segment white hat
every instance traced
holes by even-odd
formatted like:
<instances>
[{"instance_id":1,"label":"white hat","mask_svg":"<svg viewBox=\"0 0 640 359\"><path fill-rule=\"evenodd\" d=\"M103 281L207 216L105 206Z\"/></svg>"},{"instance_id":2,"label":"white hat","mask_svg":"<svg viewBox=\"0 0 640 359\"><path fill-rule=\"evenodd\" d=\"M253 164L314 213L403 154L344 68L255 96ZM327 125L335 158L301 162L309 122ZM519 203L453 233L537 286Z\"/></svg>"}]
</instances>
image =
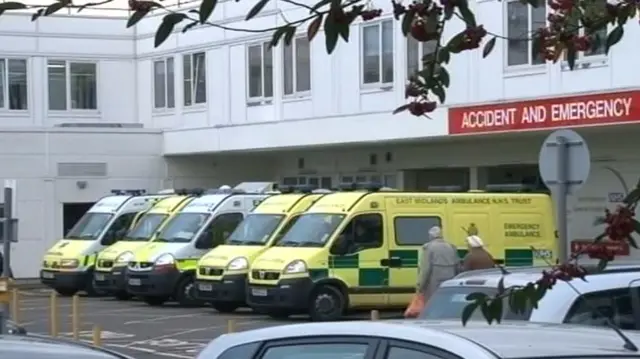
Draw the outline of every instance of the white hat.
<instances>
[{"instance_id":1,"label":"white hat","mask_svg":"<svg viewBox=\"0 0 640 359\"><path fill-rule=\"evenodd\" d=\"M429 236L431 239L435 239L442 238L442 234L441 229L439 226L433 226L429 231Z\"/></svg>"},{"instance_id":2,"label":"white hat","mask_svg":"<svg viewBox=\"0 0 640 359\"><path fill-rule=\"evenodd\" d=\"M479 248L484 246L484 244L482 240L479 236L475 235L471 235L473 236L468 236L466 239L467 244L472 248Z\"/></svg>"}]
</instances>

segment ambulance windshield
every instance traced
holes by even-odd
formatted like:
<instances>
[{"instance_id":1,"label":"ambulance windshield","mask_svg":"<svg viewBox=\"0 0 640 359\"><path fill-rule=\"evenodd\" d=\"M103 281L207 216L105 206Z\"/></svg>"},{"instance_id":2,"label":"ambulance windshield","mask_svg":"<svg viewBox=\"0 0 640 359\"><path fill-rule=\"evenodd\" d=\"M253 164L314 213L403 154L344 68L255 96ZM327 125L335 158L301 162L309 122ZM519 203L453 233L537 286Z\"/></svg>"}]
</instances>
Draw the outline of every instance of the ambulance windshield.
<instances>
[{"instance_id":1,"label":"ambulance windshield","mask_svg":"<svg viewBox=\"0 0 640 359\"><path fill-rule=\"evenodd\" d=\"M210 213L179 213L169 221L159 234L156 241L161 242L186 243L190 242L198 232L208 221L211 215Z\"/></svg>"},{"instance_id":2,"label":"ambulance windshield","mask_svg":"<svg viewBox=\"0 0 640 359\"><path fill-rule=\"evenodd\" d=\"M262 245L266 243L280 223L284 217L283 215L269 214L251 214L246 217L230 236L226 243L229 245Z\"/></svg>"},{"instance_id":3,"label":"ambulance windshield","mask_svg":"<svg viewBox=\"0 0 640 359\"><path fill-rule=\"evenodd\" d=\"M168 216L169 215L163 214L159 214L145 214L140 220L137 225L128 232L124 240L131 241L146 241L150 239L159 227Z\"/></svg>"},{"instance_id":4,"label":"ambulance windshield","mask_svg":"<svg viewBox=\"0 0 640 359\"><path fill-rule=\"evenodd\" d=\"M345 215L339 214L307 213L300 216L299 218L291 228L276 245L283 247L323 247L345 217Z\"/></svg>"},{"instance_id":5,"label":"ambulance windshield","mask_svg":"<svg viewBox=\"0 0 640 359\"><path fill-rule=\"evenodd\" d=\"M66 239L79 240L93 240L98 238L114 215L111 213L105 213L87 212L75 225L67 234Z\"/></svg>"}]
</instances>

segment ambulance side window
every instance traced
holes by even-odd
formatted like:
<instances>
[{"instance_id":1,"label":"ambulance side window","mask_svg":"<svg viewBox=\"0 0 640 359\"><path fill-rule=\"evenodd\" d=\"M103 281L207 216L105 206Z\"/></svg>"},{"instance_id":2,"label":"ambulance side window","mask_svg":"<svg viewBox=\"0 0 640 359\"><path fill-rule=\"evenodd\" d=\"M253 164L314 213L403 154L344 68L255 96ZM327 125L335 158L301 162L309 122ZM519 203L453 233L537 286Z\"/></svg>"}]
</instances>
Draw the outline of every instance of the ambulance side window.
<instances>
[{"instance_id":1,"label":"ambulance side window","mask_svg":"<svg viewBox=\"0 0 640 359\"><path fill-rule=\"evenodd\" d=\"M126 213L119 216L115 220L105 234L101 241L101 245L110 245L124 238L134 219L137 216L138 212L129 212L131 213Z\"/></svg>"},{"instance_id":2,"label":"ambulance side window","mask_svg":"<svg viewBox=\"0 0 640 359\"><path fill-rule=\"evenodd\" d=\"M199 249L211 249L223 243L226 239L235 229L244 217L242 213L226 213L216 216L201 234L194 246Z\"/></svg>"},{"instance_id":3,"label":"ambulance side window","mask_svg":"<svg viewBox=\"0 0 640 359\"><path fill-rule=\"evenodd\" d=\"M383 246L384 239L383 234L383 218L381 214L375 213L369 213L356 216L350 221L340 234L333 247L332 253L343 255L346 254L351 254L368 249L379 248Z\"/></svg>"},{"instance_id":4,"label":"ambulance side window","mask_svg":"<svg viewBox=\"0 0 640 359\"><path fill-rule=\"evenodd\" d=\"M429 231L432 227L437 226L441 227L441 218L436 216L410 216L405 217L394 217L395 236L395 240L398 245L413 246L420 246L426 243L429 239Z\"/></svg>"}]
</instances>

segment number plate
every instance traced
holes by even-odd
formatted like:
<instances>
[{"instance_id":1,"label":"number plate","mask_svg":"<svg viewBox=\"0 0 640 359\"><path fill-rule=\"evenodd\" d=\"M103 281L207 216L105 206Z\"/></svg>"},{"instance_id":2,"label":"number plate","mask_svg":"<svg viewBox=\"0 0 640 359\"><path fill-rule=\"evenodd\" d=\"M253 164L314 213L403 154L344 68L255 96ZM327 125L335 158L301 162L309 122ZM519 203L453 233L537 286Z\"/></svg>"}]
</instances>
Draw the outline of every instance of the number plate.
<instances>
[{"instance_id":1,"label":"number plate","mask_svg":"<svg viewBox=\"0 0 640 359\"><path fill-rule=\"evenodd\" d=\"M105 280L105 276L102 274L95 274L95 280L98 281L103 281Z\"/></svg>"},{"instance_id":2,"label":"number plate","mask_svg":"<svg viewBox=\"0 0 640 359\"><path fill-rule=\"evenodd\" d=\"M553 254L551 250L535 250L534 252L534 256L535 258L544 259L551 259Z\"/></svg>"},{"instance_id":3,"label":"number plate","mask_svg":"<svg viewBox=\"0 0 640 359\"><path fill-rule=\"evenodd\" d=\"M139 279L134 278L130 278L128 281L129 286L130 285L137 286L141 285L141 280Z\"/></svg>"},{"instance_id":4,"label":"number plate","mask_svg":"<svg viewBox=\"0 0 640 359\"><path fill-rule=\"evenodd\" d=\"M251 291L252 295L256 296L260 296L261 297L267 296L268 293L266 289L252 289Z\"/></svg>"},{"instance_id":5,"label":"number plate","mask_svg":"<svg viewBox=\"0 0 640 359\"><path fill-rule=\"evenodd\" d=\"M48 272L42 272L42 277L48 279L53 279L54 277L54 273Z\"/></svg>"},{"instance_id":6,"label":"number plate","mask_svg":"<svg viewBox=\"0 0 640 359\"><path fill-rule=\"evenodd\" d=\"M200 291L212 291L212 289L213 289L211 284L199 284L198 288L199 288Z\"/></svg>"}]
</instances>

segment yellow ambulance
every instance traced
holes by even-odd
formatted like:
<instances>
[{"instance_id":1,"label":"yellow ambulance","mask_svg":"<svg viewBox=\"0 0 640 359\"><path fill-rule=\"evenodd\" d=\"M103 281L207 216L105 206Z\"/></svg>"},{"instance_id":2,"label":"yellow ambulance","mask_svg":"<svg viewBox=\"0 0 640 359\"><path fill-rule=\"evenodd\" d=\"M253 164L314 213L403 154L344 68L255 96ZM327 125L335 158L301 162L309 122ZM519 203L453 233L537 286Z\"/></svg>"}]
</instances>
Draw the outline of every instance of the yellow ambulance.
<instances>
[{"instance_id":1,"label":"yellow ambulance","mask_svg":"<svg viewBox=\"0 0 640 359\"><path fill-rule=\"evenodd\" d=\"M103 250L98 256L94 273L95 286L104 292L113 295L118 299L125 300L131 297L126 291L125 274L126 267L133 258L133 251L148 242L152 241L156 234L171 217L191 201L193 197L185 195L177 195L159 200L152 208L142 214L136 225L127 233L123 239Z\"/></svg>"},{"instance_id":2,"label":"yellow ambulance","mask_svg":"<svg viewBox=\"0 0 640 359\"><path fill-rule=\"evenodd\" d=\"M205 255L198 264L195 296L200 300L211 303L214 308L220 312L232 312L237 308L245 305L245 289L247 282L247 275L250 263L259 255L270 247L293 225L300 215L328 191L313 191L316 193L290 193L273 196L265 199L245 218L228 239L225 244L215 248ZM288 190L280 188L280 193Z\"/></svg>"},{"instance_id":3,"label":"yellow ambulance","mask_svg":"<svg viewBox=\"0 0 640 359\"><path fill-rule=\"evenodd\" d=\"M498 187L490 186L494 192L433 192L413 193L381 189L359 190L327 194L314 203L295 223L276 244L254 260L250 269L247 302L249 306L273 317L283 318L293 314L308 313L313 320L335 320L351 309L405 308L416 291L419 257L423 244L428 241L428 230L434 226L442 227L445 238L458 247L461 258L466 252L465 238L470 230L477 233L484 241L489 252L506 266L520 266L543 265L556 259L558 245L555 234L552 201L546 193L506 193Z\"/></svg>"},{"instance_id":4,"label":"yellow ambulance","mask_svg":"<svg viewBox=\"0 0 640 359\"><path fill-rule=\"evenodd\" d=\"M82 289L91 295L104 294L95 287L93 279L93 273L97 256L100 251L122 239L135 222L141 212L145 212L154 205L157 201L170 195L164 190L156 194L147 194L142 190L113 190L111 195L102 198L91 207L66 235L65 238L59 240L48 250L43 259L40 275L41 282L63 296L71 296Z\"/></svg>"}]
</instances>

